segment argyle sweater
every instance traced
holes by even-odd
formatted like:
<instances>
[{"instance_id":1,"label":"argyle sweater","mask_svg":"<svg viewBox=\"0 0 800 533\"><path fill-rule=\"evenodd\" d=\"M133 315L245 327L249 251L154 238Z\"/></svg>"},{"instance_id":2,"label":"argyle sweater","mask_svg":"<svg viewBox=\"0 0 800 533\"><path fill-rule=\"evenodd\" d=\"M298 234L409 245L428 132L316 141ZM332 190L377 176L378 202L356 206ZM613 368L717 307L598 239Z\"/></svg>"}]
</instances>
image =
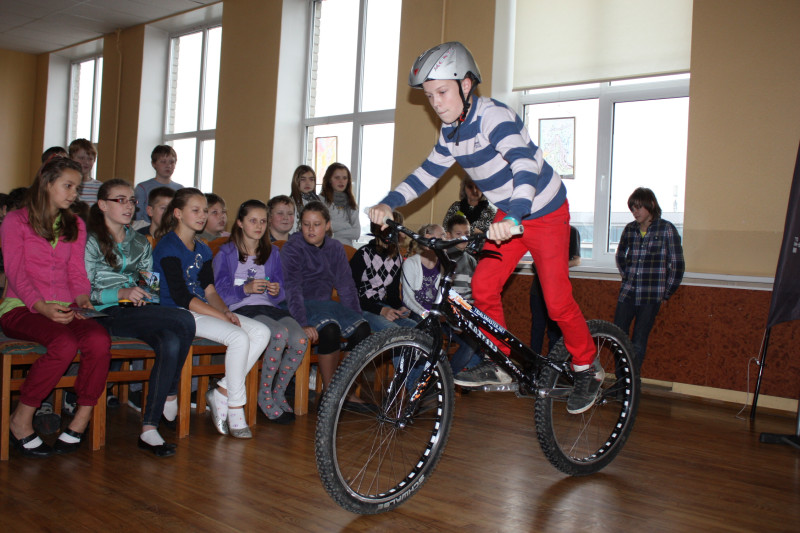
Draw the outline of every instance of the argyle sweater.
<instances>
[{"instance_id":1,"label":"argyle sweater","mask_svg":"<svg viewBox=\"0 0 800 533\"><path fill-rule=\"evenodd\" d=\"M384 303L395 309L403 306L402 300L400 296L400 285L402 258L399 254L395 258L386 257L377 250L375 238L366 245L359 249L349 262L358 293L361 309L379 315Z\"/></svg>"}]
</instances>

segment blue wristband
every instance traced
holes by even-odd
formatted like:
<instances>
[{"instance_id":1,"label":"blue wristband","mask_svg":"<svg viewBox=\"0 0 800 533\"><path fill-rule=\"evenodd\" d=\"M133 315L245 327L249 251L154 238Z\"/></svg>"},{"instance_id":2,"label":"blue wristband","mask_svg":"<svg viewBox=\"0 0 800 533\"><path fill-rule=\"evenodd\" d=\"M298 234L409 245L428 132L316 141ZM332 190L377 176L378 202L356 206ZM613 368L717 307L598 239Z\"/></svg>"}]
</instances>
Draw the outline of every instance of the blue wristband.
<instances>
[{"instance_id":1,"label":"blue wristband","mask_svg":"<svg viewBox=\"0 0 800 533\"><path fill-rule=\"evenodd\" d=\"M513 222L515 224L513 225L519 226L520 224L520 222L515 218L511 216L507 216L502 220L509 220Z\"/></svg>"}]
</instances>

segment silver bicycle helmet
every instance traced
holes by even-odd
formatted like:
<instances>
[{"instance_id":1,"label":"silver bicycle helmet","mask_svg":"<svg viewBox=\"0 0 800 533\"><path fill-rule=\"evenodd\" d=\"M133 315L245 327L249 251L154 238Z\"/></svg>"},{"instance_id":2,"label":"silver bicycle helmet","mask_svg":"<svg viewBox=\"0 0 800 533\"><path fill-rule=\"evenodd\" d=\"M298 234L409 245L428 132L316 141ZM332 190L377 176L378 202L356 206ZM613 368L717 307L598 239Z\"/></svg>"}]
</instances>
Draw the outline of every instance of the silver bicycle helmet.
<instances>
[{"instance_id":1,"label":"silver bicycle helmet","mask_svg":"<svg viewBox=\"0 0 800 533\"><path fill-rule=\"evenodd\" d=\"M460 42L445 42L422 53L413 64L409 76L409 85L414 88L421 88L423 83L427 80L454 80L459 81L463 79L470 73L474 79L475 84L480 83L481 79L480 72L470 51Z\"/></svg>"}]
</instances>

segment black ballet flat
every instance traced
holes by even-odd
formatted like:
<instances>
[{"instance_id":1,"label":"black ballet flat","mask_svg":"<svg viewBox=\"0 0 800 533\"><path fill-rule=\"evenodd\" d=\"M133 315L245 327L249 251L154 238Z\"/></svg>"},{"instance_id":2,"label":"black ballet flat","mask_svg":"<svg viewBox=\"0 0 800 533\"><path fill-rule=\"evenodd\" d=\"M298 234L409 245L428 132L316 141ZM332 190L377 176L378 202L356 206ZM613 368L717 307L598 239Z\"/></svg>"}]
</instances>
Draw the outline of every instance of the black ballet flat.
<instances>
[{"instance_id":1,"label":"black ballet flat","mask_svg":"<svg viewBox=\"0 0 800 533\"><path fill-rule=\"evenodd\" d=\"M84 433L79 433L67 428L62 433L78 439L78 442L72 443L68 443L60 439L57 439L53 448L56 454L66 454L74 452L79 449L83 439Z\"/></svg>"},{"instance_id":2,"label":"black ballet flat","mask_svg":"<svg viewBox=\"0 0 800 533\"><path fill-rule=\"evenodd\" d=\"M10 442L23 456L32 457L47 457L53 454L54 452L53 448L43 442L38 446L34 448L25 448L24 445L32 441L39 436L35 432L21 439L17 439L10 430Z\"/></svg>"},{"instance_id":3,"label":"black ballet flat","mask_svg":"<svg viewBox=\"0 0 800 533\"><path fill-rule=\"evenodd\" d=\"M175 431L177 428L177 417L171 421L169 420L162 414L161 417L159 425L162 425L171 430Z\"/></svg>"},{"instance_id":4,"label":"black ballet flat","mask_svg":"<svg viewBox=\"0 0 800 533\"><path fill-rule=\"evenodd\" d=\"M292 412L283 412L279 417L275 418L268 418L269 421L273 423L282 425L286 425L290 424L295 421L295 414Z\"/></svg>"},{"instance_id":5,"label":"black ballet flat","mask_svg":"<svg viewBox=\"0 0 800 533\"><path fill-rule=\"evenodd\" d=\"M152 453L157 457L167 457L175 455L176 451L176 445L174 444L166 443L166 442L160 445L151 445L144 441L140 437L138 440L138 448L148 451Z\"/></svg>"}]
</instances>

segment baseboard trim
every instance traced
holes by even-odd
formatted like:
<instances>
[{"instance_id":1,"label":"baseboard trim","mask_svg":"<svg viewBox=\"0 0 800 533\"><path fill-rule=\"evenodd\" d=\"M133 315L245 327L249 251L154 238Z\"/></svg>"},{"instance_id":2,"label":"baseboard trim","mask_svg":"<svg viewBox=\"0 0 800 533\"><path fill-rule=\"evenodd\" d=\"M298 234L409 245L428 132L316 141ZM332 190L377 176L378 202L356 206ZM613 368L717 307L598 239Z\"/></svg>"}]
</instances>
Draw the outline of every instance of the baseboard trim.
<instances>
[{"instance_id":1,"label":"baseboard trim","mask_svg":"<svg viewBox=\"0 0 800 533\"><path fill-rule=\"evenodd\" d=\"M694 385L644 378L642 378L643 387L648 389L666 391L693 397L716 400L743 405L752 405L753 395L742 391L736 391L711 387ZM760 394L758 403L759 407L794 413L798 412L798 400Z\"/></svg>"}]
</instances>

